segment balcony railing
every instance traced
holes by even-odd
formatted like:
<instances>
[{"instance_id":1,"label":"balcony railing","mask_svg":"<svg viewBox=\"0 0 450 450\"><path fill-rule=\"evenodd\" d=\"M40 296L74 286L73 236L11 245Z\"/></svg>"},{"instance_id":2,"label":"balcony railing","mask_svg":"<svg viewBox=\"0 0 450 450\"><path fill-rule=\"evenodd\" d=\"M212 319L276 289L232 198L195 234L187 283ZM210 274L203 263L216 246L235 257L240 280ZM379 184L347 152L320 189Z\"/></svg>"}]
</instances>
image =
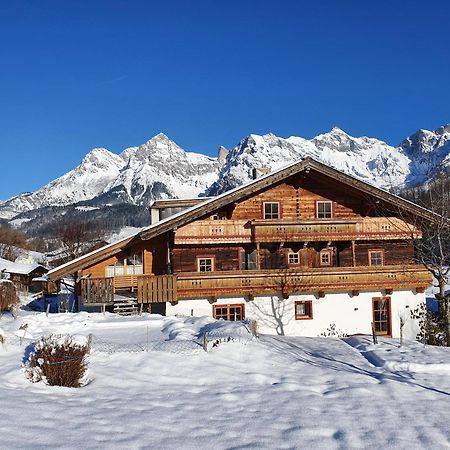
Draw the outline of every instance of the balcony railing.
<instances>
[{"instance_id":1,"label":"balcony railing","mask_svg":"<svg viewBox=\"0 0 450 450\"><path fill-rule=\"evenodd\" d=\"M431 276L422 266L410 265L408 266L354 267L324 268L295 270L288 269L252 271L221 271L205 273L194 272L175 275L137 275L137 287L130 283L129 289L137 291L137 298L140 303L156 303L167 302L176 303L181 299L204 298L214 298L230 296L251 296L276 294L289 295L295 292L324 293L343 291L356 293L362 290L376 290L415 289L422 292L431 284ZM114 299L114 278L81 279L81 293L84 304L99 304L112 303ZM125 280L121 280L121 286L125 287Z\"/></svg>"},{"instance_id":2,"label":"balcony railing","mask_svg":"<svg viewBox=\"0 0 450 450\"><path fill-rule=\"evenodd\" d=\"M397 218L387 218L370 217L366 218L345 220L341 219L275 220L255 220L251 221L225 220L221 221L215 220L206 220L194 222L178 229L175 236L175 244L205 244L224 243L281 242L355 240L384 240L418 238L422 235L418 229Z\"/></svg>"},{"instance_id":3,"label":"balcony railing","mask_svg":"<svg viewBox=\"0 0 450 450\"><path fill-rule=\"evenodd\" d=\"M175 236L175 244L225 243L250 243L253 241L252 236L252 230L248 220L204 220L185 225L177 230Z\"/></svg>"},{"instance_id":4,"label":"balcony railing","mask_svg":"<svg viewBox=\"0 0 450 450\"><path fill-rule=\"evenodd\" d=\"M421 266L412 265L403 267L395 266L371 267L351 267L307 269L303 272L299 270L273 270L218 272L211 272L206 274L194 273L180 273L177 278L178 294L178 299L213 297L236 295L236 296L249 295L301 292L323 293L340 291L415 289L422 291L431 284L431 278L428 272Z\"/></svg>"}]
</instances>

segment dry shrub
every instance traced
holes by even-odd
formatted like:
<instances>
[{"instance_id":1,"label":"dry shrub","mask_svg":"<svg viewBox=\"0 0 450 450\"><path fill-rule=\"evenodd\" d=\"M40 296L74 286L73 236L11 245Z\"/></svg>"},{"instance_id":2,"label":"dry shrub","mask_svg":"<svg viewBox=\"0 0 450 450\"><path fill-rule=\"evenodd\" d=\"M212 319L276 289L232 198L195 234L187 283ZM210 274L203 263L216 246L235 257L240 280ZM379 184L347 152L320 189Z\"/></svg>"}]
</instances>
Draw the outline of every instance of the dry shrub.
<instances>
[{"instance_id":1,"label":"dry shrub","mask_svg":"<svg viewBox=\"0 0 450 450\"><path fill-rule=\"evenodd\" d=\"M90 351L90 339L85 343L82 344L75 341L73 337L69 335L61 336L52 335L42 337L36 342L35 347L28 360L26 372L27 378L34 382L43 381L47 384L53 386L78 387L82 386L88 365L87 358Z\"/></svg>"},{"instance_id":2,"label":"dry shrub","mask_svg":"<svg viewBox=\"0 0 450 450\"><path fill-rule=\"evenodd\" d=\"M19 297L18 297L15 285L9 280L0 280L0 311L11 311L15 306L19 304Z\"/></svg>"}]
</instances>

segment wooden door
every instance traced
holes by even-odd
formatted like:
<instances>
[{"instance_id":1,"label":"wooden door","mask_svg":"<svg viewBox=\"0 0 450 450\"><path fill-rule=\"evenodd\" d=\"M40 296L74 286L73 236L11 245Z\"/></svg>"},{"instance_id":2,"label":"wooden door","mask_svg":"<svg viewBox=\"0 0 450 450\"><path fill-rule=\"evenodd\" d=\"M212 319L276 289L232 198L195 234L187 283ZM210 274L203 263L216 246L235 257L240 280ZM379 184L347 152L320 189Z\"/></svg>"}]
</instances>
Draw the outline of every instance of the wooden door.
<instances>
[{"instance_id":1,"label":"wooden door","mask_svg":"<svg viewBox=\"0 0 450 450\"><path fill-rule=\"evenodd\" d=\"M378 297L373 299L373 322L376 334L380 335L391 336L391 301L390 297Z\"/></svg>"}]
</instances>

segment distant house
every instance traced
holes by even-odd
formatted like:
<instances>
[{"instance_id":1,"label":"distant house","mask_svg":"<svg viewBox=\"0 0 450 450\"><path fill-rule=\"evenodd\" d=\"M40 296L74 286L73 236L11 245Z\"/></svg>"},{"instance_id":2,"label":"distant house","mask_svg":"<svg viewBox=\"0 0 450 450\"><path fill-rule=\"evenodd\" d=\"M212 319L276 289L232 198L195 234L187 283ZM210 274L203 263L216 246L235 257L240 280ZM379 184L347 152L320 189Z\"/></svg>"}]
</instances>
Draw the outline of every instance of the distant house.
<instances>
[{"instance_id":1,"label":"distant house","mask_svg":"<svg viewBox=\"0 0 450 450\"><path fill-rule=\"evenodd\" d=\"M35 263L18 263L0 258L0 278L7 278L13 282L19 290L28 292L36 290L39 288L33 285L33 279L41 277L48 272L48 269L42 265Z\"/></svg>"},{"instance_id":2,"label":"distant house","mask_svg":"<svg viewBox=\"0 0 450 450\"><path fill-rule=\"evenodd\" d=\"M260 332L315 336L334 329L347 334L370 333L373 326L377 334L397 337L399 333L401 316L407 319L403 334L410 338L416 337L417 325L408 312L424 302L424 291L431 283L431 277L424 267L415 263L415 250L413 241L421 238L421 231L414 226L414 215L430 218L431 212L397 196L329 167L309 157L216 197L186 201L158 201L152 207L152 224L136 234L96 250L51 270L47 275L54 281L73 274L76 284L76 293L84 305L113 304L117 294L135 296L138 302L161 314L207 315L226 320L256 319Z\"/></svg>"}]
</instances>

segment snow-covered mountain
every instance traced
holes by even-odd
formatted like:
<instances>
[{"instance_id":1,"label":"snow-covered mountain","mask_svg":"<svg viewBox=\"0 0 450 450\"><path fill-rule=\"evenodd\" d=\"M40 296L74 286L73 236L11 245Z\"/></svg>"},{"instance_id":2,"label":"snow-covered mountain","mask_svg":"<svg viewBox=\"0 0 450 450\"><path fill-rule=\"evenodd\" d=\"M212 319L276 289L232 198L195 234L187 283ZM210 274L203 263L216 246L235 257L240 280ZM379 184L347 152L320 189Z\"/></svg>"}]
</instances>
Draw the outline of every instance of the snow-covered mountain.
<instances>
[{"instance_id":1,"label":"snow-covered mountain","mask_svg":"<svg viewBox=\"0 0 450 450\"><path fill-rule=\"evenodd\" d=\"M159 134L141 146L128 148L118 155L103 148L92 150L76 168L34 192L22 194L0 203L0 217L9 219L21 212L49 206L65 206L99 198L95 203L109 203L122 202L134 204L143 204L159 198L186 197L194 197L200 194L218 178L219 160L201 154L186 152L163 134Z\"/></svg>"},{"instance_id":2,"label":"snow-covered mountain","mask_svg":"<svg viewBox=\"0 0 450 450\"><path fill-rule=\"evenodd\" d=\"M230 153L225 164L222 168L217 182L211 186L207 193L211 195L223 192L251 179L253 168L268 168L272 170L305 157L311 156L342 171L384 188L403 186L409 174L410 161L400 148L392 147L379 140L365 137L357 138L352 137L338 128L334 128L329 132L318 136L310 140L299 137L280 138L272 134L262 135L251 135L239 143Z\"/></svg>"},{"instance_id":3,"label":"snow-covered mountain","mask_svg":"<svg viewBox=\"0 0 450 450\"><path fill-rule=\"evenodd\" d=\"M118 155L102 148L92 150L76 168L33 193L25 193L0 203L0 218L11 219L18 216L17 223L25 223L24 213L48 207L67 207L81 202L86 211L109 205L129 204L134 205L148 205L153 199L218 194L250 180L254 168L268 168L273 170L309 155L344 172L384 188L399 188L423 183L441 167L450 167L450 124L433 131L421 130L406 139L397 148L377 139L365 137L354 138L337 127L310 140L299 137L280 138L272 134L260 135L251 134L230 151L220 146L217 158L185 151L164 134L159 134L141 146L128 148Z\"/></svg>"},{"instance_id":4,"label":"snow-covered mountain","mask_svg":"<svg viewBox=\"0 0 450 450\"><path fill-rule=\"evenodd\" d=\"M438 168L450 168L450 124L434 130L434 132L426 130L420 130L406 139L400 144L400 148L410 161L409 174L407 181L407 185L413 185L420 184L432 177Z\"/></svg>"}]
</instances>

